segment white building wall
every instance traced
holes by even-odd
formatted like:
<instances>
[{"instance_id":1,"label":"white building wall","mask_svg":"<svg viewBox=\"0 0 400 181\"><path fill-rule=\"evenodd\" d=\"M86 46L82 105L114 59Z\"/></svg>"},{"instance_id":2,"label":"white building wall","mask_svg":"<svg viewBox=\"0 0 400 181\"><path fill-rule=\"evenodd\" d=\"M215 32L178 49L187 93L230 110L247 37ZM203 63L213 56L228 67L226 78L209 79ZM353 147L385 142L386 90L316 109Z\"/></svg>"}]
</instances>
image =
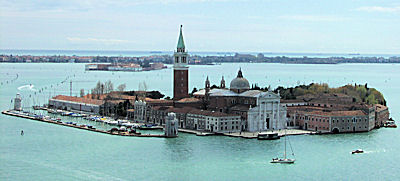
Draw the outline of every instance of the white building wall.
<instances>
[{"instance_id":1,"label":"white building wall","mask_svg":"<svg viewBox=\"0 0 400 181\"><path fill-rule=\"evenodd\" d=\"M145 121L146 117L146 102L139 100L140 101L135 101L134 106L135 112L134 117L134 121L143 122Z\"/></svg>"},{"instance_id":2,"label":"white building wall","mask_svg":"<svg viewBox=\"0 0 400 181\"><path fill-rule=\"evenodd\" d=\"M260 95L257 100L257 106L249 109L248 114L247 123L248 126L246 131L253 132L271 130L283 129L287 127L287 118L286 116L287 110L286 106L280 104L280 96L271 92L269 92Z\"/></svg>"}]
</instances>

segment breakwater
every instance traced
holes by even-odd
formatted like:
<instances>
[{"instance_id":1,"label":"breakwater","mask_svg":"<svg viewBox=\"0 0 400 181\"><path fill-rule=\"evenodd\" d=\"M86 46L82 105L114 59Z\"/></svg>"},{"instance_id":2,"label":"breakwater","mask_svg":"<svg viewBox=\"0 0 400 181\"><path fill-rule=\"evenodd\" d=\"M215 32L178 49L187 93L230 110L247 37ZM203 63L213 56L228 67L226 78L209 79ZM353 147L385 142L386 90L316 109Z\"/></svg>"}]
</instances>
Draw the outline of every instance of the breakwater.
<instances>
[{"instance_id":1,"label":"breakwater","mask_svg":"<svg viewBox=\"0 0 400 181\"><path fill-rule=\"evenodd\" d=\"M6 114L4 115L19 117L27 119L54 124L80 129L105 134L121 136L140 137L148 137L163 138L167 138L165 135L149 134L131 133L127 131L107 131L89 127L85 125L81 125L66 123L59 121L55 121L44 118L39 118L32 116L21 114L19 114L13 111L3 111L2 114Z\"/></svg>"}]
</instances>

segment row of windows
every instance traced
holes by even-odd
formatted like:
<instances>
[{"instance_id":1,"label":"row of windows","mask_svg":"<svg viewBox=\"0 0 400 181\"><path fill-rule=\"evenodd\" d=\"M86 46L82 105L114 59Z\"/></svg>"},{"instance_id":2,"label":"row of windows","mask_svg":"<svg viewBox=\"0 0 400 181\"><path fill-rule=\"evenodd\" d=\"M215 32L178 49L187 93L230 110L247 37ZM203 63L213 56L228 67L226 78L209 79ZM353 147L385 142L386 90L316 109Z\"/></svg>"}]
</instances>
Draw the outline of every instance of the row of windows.
<instances>
[{"instance_id":1,"label":"row of windows","mask_svg":"<svg viewBox=\"0 0 400 181\"><path fill-rule=\"evenodd\" d=\"M239 126L231 126L231 130L235 130L234 129L238 130L239 128ZM226 125L225 127L221 126L220 128L222 128L219 130L228 130L228 128ZM208 127L207 125L207 129L210 129L209 125ZM215 130L217 130L217 127L214 127Z\"/></svg>"},{"instance_id":2,"label":"row of windows","mask_svg":"<svg viewBox=\"0 0 400 181\"><path fill-rule=\"evenodd\" d=\"M312 125L309 127L313 128L326 129L324 128L328 129L330 127L320 127Z\"/></svg>"},{"instance_id":3,"label":"row of windows","mask_svg":"<svg viewBox=\"0 0 400 181\"><path fill-rule=\"evenodd\" d=\"M358 119L354 119L356 118L352 119L353 124L354 123L363 121L362 120L362 118ZM334 122L336 121L337 124L338 122L339 124L340 120L336 120L332 120L332 123L336 123ZM368 121L366 117L364 120L366 123ZM350 122L350 119L347 119L347 122ZM343 122L346 120L342 119L342 123Z\"/></svg>"},{"instance_id":4,"label":"row of windows","mask_svg":"<svg viewBox=\"0 0 400 181\"><path fill-rule=\"evenodd\" d=\"M342 131L343 130L346 128L342 127ZM351 127L347 127L348 131L350 128ZM358 128L361 129L361 126ZM367 126L364 127L367 128Z\"/></svg>"},{"instance_id":5,"label":"row of windows","mask_svg":"<svg viewBox=\"0 0 400 181\"><path fill-rule=\"evenodd\" d=\"M234 124L238 124L241 122L237 121L234 121L230 123ZM229 123L227 122L221 122L220 121L221 125L225 125L223 124L227 125ZM210 124L208 120L207 123L208 124ZM217 124L216 122L215 124Z\"/></svg>"}]
</instances>

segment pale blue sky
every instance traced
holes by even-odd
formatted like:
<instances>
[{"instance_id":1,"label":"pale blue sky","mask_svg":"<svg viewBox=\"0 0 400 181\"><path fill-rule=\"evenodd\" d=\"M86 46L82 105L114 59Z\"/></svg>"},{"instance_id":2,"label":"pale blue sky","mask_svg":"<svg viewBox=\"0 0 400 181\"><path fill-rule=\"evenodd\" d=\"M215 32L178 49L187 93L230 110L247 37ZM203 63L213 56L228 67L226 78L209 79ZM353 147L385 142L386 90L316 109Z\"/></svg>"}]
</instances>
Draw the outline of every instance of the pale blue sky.
<instances>
[{"instance_id":1,"label":"pale blue sky","mask_svg":"<svg viewBox=\"0 0 400 181\"><path fill-rule=\"evenodd\" d=\"M119 0L0 0L0 49L32 49L105 50L154 50L169 51L173 50L177 43L179 25L183 23L185 43L189 51L287 52L338 53L377 53L400 54L400 1L396 0L293 0L186 0Z\"/></svg>"}]
</instances>

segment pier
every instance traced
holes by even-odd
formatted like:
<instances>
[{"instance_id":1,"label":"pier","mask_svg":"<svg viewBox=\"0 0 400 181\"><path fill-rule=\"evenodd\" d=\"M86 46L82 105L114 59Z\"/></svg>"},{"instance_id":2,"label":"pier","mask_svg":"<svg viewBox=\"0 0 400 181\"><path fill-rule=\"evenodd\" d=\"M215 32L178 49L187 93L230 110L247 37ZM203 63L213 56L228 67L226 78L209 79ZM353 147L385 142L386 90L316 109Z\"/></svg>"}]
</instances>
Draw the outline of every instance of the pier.
<instances>
[{"instance_id":1,"label":"pier","mask_svg":"<svg viewBox=\"0 0 400 181\"><path fill-rule=\"evenodd\" d=\"M110 131L100 130L93 128L91 128L85 125L78 125L70 124L59 121L55 121L43 118L41 118L39 119L32 116L25 115L21 114L17 114L10 111L3 111L2 114L3 114L11 116L19 117L27 119L54 124L80 129L100 133L112 135L122 136L139 137L145 137L164 138L168 138L164 135L149 134L131 133L127 131L123 132L119 131L120 132Z\"/></svg>"}]
</instances>

